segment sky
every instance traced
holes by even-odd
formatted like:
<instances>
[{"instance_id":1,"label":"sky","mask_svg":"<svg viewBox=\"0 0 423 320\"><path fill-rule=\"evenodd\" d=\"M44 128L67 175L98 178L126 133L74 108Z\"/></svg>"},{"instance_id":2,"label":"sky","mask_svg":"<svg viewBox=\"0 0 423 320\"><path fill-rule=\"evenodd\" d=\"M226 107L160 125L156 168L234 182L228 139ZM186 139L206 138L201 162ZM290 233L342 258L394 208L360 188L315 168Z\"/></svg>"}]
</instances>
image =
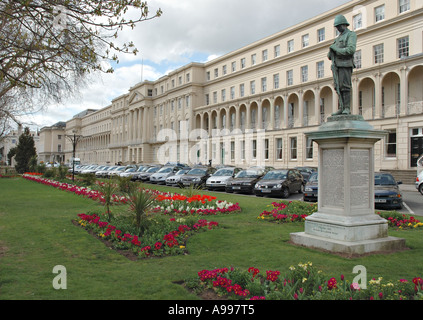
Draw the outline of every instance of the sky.
<instances>
[{"instance_id":1,"label":"sky","mask_svg":"<svg viewBox=\"0 0 423 320\"><path fill-rule=\"evenodd\" d=\"M205 62L233 51L330 10L350 1L351 0L264 0L260 1L254 0L149 0L148 5L153 15L159 7L163 12L161 17L142 22L133 29L124 29L119 36L118 41L133 41L139 51L138 55L119 54L119 64L113 66L116 71L112 74L98 74L91 76L88 84L80 89L79 96L65 101L60 105L46 106L44 111L21 118L24 123L30 123L32 129L50 126L60 121L67 121L80 112L87 109L100 109L110 105L113 99L128 92L130 88L143 80L154 81L174 70L191 62Z\"/></svg>"}]
</instances>

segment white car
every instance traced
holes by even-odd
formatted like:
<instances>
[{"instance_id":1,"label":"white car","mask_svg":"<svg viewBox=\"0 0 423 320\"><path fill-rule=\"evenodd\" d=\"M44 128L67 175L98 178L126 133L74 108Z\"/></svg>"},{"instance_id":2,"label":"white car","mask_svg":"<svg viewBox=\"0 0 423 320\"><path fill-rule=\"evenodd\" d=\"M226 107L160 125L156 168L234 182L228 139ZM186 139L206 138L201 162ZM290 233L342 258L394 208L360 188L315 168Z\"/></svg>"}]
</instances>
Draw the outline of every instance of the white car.
<instances>
[{"instance_id":1,"label":"white car","mask_svg":"<svg viewBox=\"0 0 423 320\"><path fill-rule=\"evenodd\" d=\"M415 185L417 190L423 195L423 171L421 171L419 175L416 178L416 180Z\"/></svg>"},{"instance_id":2,"label":"white car","mask_svg":"<svg viewBox=\"0 0 423 320\"><path fill-rule=\"evenodd\" d=\"M158 171L150 176L150 182L153 183L162 184L166 184L166 178L167 178L176 174L181 168L176 166L166 166L164 167L163 167Z\"/></svg>"},{"instance_id":3,"label":"white car","mask_svg":"<svg viewBox=\"0 0 423 320\"><path fill-rule=\"evenodd\" d=\"M118 175L121 177L132 177L133 174L135 174L137 169L132 167L131 167L129 168L128 168L123 172L122 172Z\"/></svg>"},{"instance_id":4,"label":"white car","mask_svg":"<svg viewBox=\"0 0 423 320\"><path fill-rule=\"evenodd\" d=\"M191 168L184 168L180 170L174 175L172 175L166 178L166 185L169 186L178 186L179 183L182 176L191 170Z\"/></svg>"},{"instance_id":5,"label":"white car","mask_svg":"<svg viewBox=\"0 0 423 320\"><path fill-rule=\"evenodd\" d=\"M206 183L206 187L210 190L215 190L219 189L224 190L226 185L227 180L235 176L238 172L242 170L241 168L233 167L225 167L217 170L212 176L207 179Z\"/></svg>"}]
</instances>

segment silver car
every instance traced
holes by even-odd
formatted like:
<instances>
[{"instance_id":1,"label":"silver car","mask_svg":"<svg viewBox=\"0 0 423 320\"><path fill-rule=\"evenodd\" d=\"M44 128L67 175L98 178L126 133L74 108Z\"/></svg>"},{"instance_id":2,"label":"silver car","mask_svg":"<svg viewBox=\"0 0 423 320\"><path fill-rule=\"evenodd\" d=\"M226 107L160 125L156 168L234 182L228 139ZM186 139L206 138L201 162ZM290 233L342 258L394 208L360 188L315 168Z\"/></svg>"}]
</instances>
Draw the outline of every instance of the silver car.
<instances>
[{"instance_id":1,"label":"silver car","mask_svg":"<svg viewBox=\"0 0 423 320\"><path fill-rule=\"evenodd\" d=\"M180 182L181 177L191 170L191 168L184 168L180 170L174 175L172 175L166 178L166 185L169 186L178 186Z\"/></svg>"}]
</instances>

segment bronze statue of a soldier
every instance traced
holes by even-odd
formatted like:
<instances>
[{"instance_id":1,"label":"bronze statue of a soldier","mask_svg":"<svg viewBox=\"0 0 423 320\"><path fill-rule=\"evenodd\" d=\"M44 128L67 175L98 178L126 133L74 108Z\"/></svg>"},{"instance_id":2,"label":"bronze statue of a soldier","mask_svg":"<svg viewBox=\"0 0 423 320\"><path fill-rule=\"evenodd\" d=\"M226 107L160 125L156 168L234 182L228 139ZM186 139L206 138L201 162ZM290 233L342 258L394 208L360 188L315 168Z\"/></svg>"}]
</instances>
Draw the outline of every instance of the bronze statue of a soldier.
<instances>
[{"instance_id":1,"label":"bronze statue of a soldier","mask_svg":"<svg viewBox=\"0 0 423 320\"><path fill-rule=\"evenodd\" d=\"M355 68L354 59L354 54L356 50L356 44L357 38L356 33L348 29L349 24L345 17L341 15L335 17L334 25L340 33L331 46L327 57L332 61L332 69L335 88L339 97L339 110L332 115L351 114L351 95L352 87L351 80L353 68Z\"/></svg>"}]
</instances>

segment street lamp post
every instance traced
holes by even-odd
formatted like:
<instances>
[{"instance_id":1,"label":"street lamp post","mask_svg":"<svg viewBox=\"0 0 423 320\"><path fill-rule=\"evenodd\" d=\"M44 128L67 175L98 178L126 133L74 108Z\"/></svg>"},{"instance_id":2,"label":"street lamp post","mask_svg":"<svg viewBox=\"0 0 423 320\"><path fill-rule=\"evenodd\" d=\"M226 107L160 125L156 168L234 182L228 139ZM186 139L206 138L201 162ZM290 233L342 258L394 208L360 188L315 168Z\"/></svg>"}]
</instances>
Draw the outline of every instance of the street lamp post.
<instances>
[{"instance_id":1,"label":"street lamp post","mask_svg":"<svg viewBox=\"0 0 423 320\"><path fill-rule=\"evenodd\" d=\"M72 143L73 151L72 171L72 182L74 182L74 172L75 166L76 148L77 144L82 137L82 135L76 135L76 130L73 130L73 135L66 135L67 139L68 137Z\"/></svg>"}]
</instances>

